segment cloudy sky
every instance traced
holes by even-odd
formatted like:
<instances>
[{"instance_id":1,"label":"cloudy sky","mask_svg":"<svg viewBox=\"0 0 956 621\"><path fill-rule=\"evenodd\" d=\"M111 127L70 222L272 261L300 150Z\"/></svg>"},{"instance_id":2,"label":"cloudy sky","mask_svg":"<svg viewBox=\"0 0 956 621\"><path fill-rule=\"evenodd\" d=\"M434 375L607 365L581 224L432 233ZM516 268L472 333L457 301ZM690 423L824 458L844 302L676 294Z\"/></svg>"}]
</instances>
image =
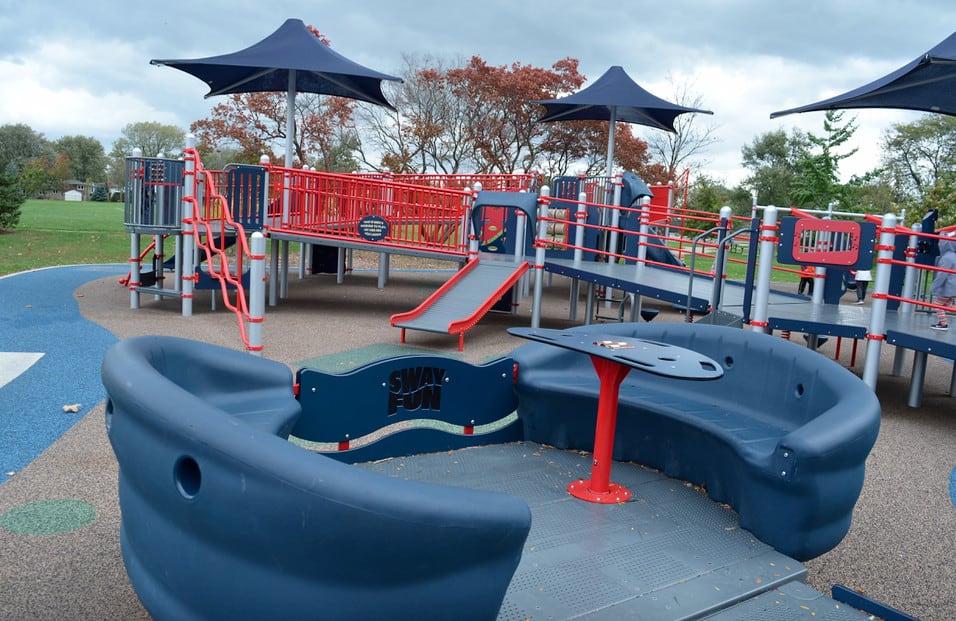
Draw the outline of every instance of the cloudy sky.
<instances>
[{"instance_id":1,"label":"cloudy sky","mask_svg":"<svg viewBox=\"0 0 956 621\"><path fill-rule=\"evenodd\" d=\"M271 0L267 2L168 0L161 2L120 2L116 0L0 0L0 124L25 123L51 140L70 134L96 137L108 152L126 123L152 120L187 128L191 122L206 117L216 98L206 99L202 82L172 68L150 66L149 59L201 57L236 51L265 37L292 16L321 30L336 51L372 69L399 74L403 55L431 55L454 60L477 55L496 66L518 62L546 68L564 57L578 58L581 72L593 81L612 65L621 65L642 87L666 99L673 99L673 83L686 85L714 115L699 117L698 122L714 124L719 141L706 154L702 172L732 185L741 180L740 151L762 133L795 127L822 135L823 112L769 119L770 112L812 102L860 86L914 59L956 30L956 1L806 0L797 3L756 0L687 0L618 2L619 9L595 8L609 3L562 0L419 0L410 3L391 0ZM919 112L865 110L846 113L859 122L854 144L860 151L841 166L844 176L865 172L877 165L880 133L892 123L916 121ZM640 135L657 130L636 128Z\"/></svg>"}]
</instances>

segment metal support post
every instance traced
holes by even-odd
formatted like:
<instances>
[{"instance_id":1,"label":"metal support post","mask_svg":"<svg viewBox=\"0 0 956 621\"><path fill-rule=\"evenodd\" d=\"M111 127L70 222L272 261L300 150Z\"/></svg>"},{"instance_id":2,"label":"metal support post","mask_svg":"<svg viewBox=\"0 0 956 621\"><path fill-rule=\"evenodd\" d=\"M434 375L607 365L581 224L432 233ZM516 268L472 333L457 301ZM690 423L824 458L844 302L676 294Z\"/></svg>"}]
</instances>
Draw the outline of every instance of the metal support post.
<instances>
[{"instance_id":1,"label":"metal support post","mask_svg":"<svg viewBox=\"0 0 956 621\"><path fill-rule=\"evenodd\" d=\"M754 312L750 323L752 331L768 333L768 311L771 274L775 250L778 238L777 233L777 208L771 205L764 209L763 223L760 228L759 242L760 246L754 305Z\"/></svg>"},{"instance_id":2,"label":"metal support post","mask_svg":"<svg viewBox=\"0 0 956 621\"><path fill-rule=\"evenodd\" d=\"M129 259L130 273L128 284L130 295L130 309L138 309L140 306L140 296L138 289L141 283L141 268L139 256L140 240L140 234L136 233L130 233L130 257Z\"/></svg>"},{"instance_id":3,"label":"metal support post","mask_svg":"<svg viewBox=\"0 0 956 621\"><path fill-rule=\"evenodd\" d=\"M867 335L866 357L864 364L863 381L875 391L879 370L881 344L885 338L885 325L887 302L886 296L888 292L892 266L891 262L893 257L897 219L895 214L888 213L883 216L877 249L878 255L871 309L871 317Z\"/></svg>"},{"instance_id":4,"label":"metal support post","mask_svg":"<svg viewBox=\"0 0 956 621\"><path fill-rule=\"evenodd\" d=\"M543 292L543 279L545 256L545 246L543 242L547 234L547 223L545 219L547 217L550 200L550 190L549 186L542 186L538 202L539 215L538 220L538 243L536 243L534 264L533 268L535 272L531 327L540 328L541 311Z\"/></svg>"},{"instance_id":5,"label":"metal support post","mask_svg":"<svg viewBox=\"0 0 956 621\"><path fill-rule=\"evenodd\" d=\"M264 235L257 231L252 234L250 248L251 259L250 274L249 307L249 329L248 333L249 343L248 349L253 355L262 356L262 325L265 309L265 283L266 279L265 266L266 256L265 252L266 242Z\"/></svg>"},{"instance_id":6,"label":"metal support post","mask_svg":"<svg viewBox=\"0 0 956 621\"><path fill-rule=\"evenodd\" d=\"M187 317L192 315L193 292L196 273L195 264L195 239L193 235L194 220L197 212L196 169L195 157L191 155L185 158L184 186L183 193L183 253L182 298L182 316ZM191 134L186 136L186 149L194 149L196 142L195 136Z\"/></svg>"}]
</instances>

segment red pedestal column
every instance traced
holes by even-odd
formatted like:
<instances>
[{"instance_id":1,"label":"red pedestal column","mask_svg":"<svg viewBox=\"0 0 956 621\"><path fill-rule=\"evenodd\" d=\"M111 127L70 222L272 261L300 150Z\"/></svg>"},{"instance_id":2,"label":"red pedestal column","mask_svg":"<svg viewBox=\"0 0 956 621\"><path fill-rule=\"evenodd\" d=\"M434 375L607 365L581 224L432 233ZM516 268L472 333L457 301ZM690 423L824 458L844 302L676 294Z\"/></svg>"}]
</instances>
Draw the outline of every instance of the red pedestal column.
<instances>
[{"instance_id":1,"label":"red pedestal column","mask_svg":"<svg viewBox=\"0 0 956 621\"><path fill-rule=\"evenodd\" d=\"M630 499L631 493L627 488L610 482L610 477L620 385L630 370L630 367L613 361L595 356L590 357L599 379L600 385L598 401L591 478L574 481L568 485L568 490L571 495L587 501L608 504L625 502Z\"/></svg>"}]
</instances>

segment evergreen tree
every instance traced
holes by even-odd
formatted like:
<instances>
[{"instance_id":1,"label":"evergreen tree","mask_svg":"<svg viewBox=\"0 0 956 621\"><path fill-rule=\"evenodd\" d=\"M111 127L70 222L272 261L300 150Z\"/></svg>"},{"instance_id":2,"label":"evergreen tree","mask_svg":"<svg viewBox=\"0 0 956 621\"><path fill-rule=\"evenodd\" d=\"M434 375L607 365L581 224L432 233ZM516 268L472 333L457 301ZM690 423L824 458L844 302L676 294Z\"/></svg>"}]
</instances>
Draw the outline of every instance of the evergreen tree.
<instances>
[{"instance_id":1,"label":"evergreen tree","mask_svg":"<svg viewBox=\"0 0 956 621\"><path fill-rule=\"evenodd\" d=\"M90 200L96 202L106 202L108 198L107 187L103 184L95 184L92 191L90 196Z\"/></svg>"},{"instance_id":2,"label":"evergreen tree","mask_svg":"<svg viewBox=\"0 0 956 621\"><path fill-rule=\"evenodd\" d=\"M827 110L824 121L825 136L817 136L811 133L806 134L810 144L798 161L799 172L792 187L791 196L797 205L822 209L826 209L830 202L835 201L840 202L844 210L852 207L846 203L849 191L840 183L839 172L840 162L856 153L857 148L845 153L837 153L838 149L851 139L857 128L853 119L842 125L843 111Z\"/></svg>"},{"instance_id":3,"label":"evergreen tree","mask_svg":"<svg viewBox=\"0 0 956 621\"><path fill-rule=\"evenodd\" d=\"M21 213L20 208L24 201L24 197L20 191L17 179L13 174L4 174L0 173L0 231L11 230L15 228L19 222Z\"/></svg>"}]
</instances>

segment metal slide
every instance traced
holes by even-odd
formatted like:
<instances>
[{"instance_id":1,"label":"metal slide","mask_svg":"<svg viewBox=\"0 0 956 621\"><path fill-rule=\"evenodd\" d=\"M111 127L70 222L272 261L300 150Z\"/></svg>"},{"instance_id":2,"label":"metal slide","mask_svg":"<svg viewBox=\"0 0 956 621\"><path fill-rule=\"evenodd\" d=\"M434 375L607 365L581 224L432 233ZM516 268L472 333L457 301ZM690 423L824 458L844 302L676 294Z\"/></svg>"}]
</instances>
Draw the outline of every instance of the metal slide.
<instances>
[{"instance_id":1,"label":"metal slide","mask_svg":"<svg viewBox=\"0 0 956 621\"><path fill-rule=\"evenodd\" d=\"M529 268L527 260L517 263L491 259L473 259L414 310L393 315L390 321L392 326L402 328L401 341L405 343L405 333L407 329L459 335L459 351L463 350L464 332L474 326Z\"/></svg>"}]
</instances>

